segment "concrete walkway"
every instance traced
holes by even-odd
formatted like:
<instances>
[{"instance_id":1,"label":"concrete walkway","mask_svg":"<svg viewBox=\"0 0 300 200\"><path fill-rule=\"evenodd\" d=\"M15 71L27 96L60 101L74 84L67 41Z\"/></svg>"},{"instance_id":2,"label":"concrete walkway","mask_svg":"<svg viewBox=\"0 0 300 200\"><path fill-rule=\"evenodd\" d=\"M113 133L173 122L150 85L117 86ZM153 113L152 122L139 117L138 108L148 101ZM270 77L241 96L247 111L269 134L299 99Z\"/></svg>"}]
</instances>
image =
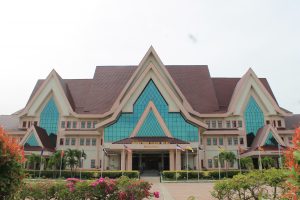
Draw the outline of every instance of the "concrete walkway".
<instances>
[{"instance_id":1,"label":"concrete walkway","mask_svg":"<svg viewBox=\"0 0 300 200\"><path fill-rule=\"evenodd\" d=\"M141 179L142 179L149 182L153 184L151 190L151 192L158 191L160 192L160 196L159 200L186 200L190 197L192 196L196 198L196 200L215 200L211 197L210 193L213 189L213 183L160 183L160 181L159 177L141 177Z\"/></svg>"}]
</instances>

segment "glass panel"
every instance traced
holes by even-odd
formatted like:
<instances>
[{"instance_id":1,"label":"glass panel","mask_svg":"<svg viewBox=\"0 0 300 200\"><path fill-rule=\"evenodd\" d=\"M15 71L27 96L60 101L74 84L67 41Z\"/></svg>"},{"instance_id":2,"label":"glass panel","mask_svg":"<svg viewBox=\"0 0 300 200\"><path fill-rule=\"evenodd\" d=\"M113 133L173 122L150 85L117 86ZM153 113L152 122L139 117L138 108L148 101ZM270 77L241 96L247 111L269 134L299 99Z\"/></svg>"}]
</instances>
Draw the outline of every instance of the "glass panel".
<instances>
[{"instance_id":1,"label":"glass panel","mask_svg":"<svg viewBox=\"0 0 300 200\"><path fill-rule=\"evenodd\" d=\"M165 134L162 128L157 120L157 119L152 110L148 113L148 115L145 120L137 134L137 136L165 136Z\"/></svg>"},{"instance_id":2,"label":"glass panel","mask_svg":"<svg viewBox=\"0 0 300 200\"><path fill-rule=\"evenodd\" d=\"M33 132L32 132L27 140L25 144L26 146L26 144L32 146L39 146L39 145L35 136Z\"/></svg>"},{"instance_id":3,"label":"glass panel","mask_svg":"<svg viewBox=\"0 0 300 200\"><path fill-rule=\"evenodd\" d=\"M266 140L265 145L272 146L276 146L277 147L278 146L278 142L277 141L274 137L272 133L273 132L269 132L269 134Z\"/></svg>"},{"instance_id":4,"label":"glass panel","mask_svg":"<svg viewBox=\"0 0 300 200\"><path fill-rule=\"evenodd\" d=\"M80 146L83 146L84 144L84 138L80 138Z\"/></svg>"},{"instance_id":5,"label":"glass panel","mask_svg":"<svg viewBox=\"0 0 300 200\"><path fill-rule=\"evenodd\" d=\"M219 145L223 145L223 138L220 137L219 140Z\"/></svg>"},{"instance_id":6,"label":"glass panel","mask_svg":"<svg viewBox=\"0 0 300 200\"><path fill-rule=\"evenodd\" d=\"M92 138L92 146L96 146L96 138Z\"/></svg>"},{"instance_id":7,"label":"glass panel","mask_svg":"<svg viewBox=\"0 0 300 200\"><path fill-rule=\"evenodd\" d=\"M244 115L245 119L246 130L247 134L252 134L255 136L257 133L258 129L264 126L264 115L261 109L253 97L251 96L247 105L245 111Z\"/></svg>"},{"instance_id":8,"label":"glass panel","mask_svg":"<svg viewBox=\"0 0 300 200\"><path fill-rule=\"evenodd\" d=\"M47 132L49 136L51 132L52 133L57 134L58 127L59 113L53 97L52 97L45 106L40 115L40 127L44 128Z\"/></svg>"},{"instance_id":9,"label":"glass panel","mask_svg":"<svg viewBox=\"0 0 300 200\"><path fill-rule=\"evenodd\" d=\"M198 128L195 126L187 122L181 114L182 113L170 113L168 110L168 105L152 80L151 79L133 106L133 113L122 113L116 121L115 123L109 126L105 127L104 132L104 138L106 142L112 142L120 140L129 137L136 125L149 102L152 101L155 105L172 135L174 137L185 141L198 142ZM159 132L154 132L144 131L150 128L150 124L143 128L143 136L153 136L153 134L157 135L161 135L160 127L155 126L156 123L154 119L151 129ZM151 116L148 118L152 118Z\"/></svg>"}]
</instances>

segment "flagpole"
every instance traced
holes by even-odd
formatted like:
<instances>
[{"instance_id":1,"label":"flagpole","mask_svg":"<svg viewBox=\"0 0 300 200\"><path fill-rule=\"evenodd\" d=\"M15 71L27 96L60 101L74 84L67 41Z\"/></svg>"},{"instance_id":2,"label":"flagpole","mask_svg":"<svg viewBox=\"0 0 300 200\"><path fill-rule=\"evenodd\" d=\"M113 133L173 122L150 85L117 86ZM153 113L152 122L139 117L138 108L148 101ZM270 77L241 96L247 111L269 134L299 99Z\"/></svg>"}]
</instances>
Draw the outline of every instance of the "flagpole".
<instances>
[{"instance_id":1,"label":"flagpole","mask_svg":"<svg viewBox=\"0 0 300 200\"><path fill-rule=\"evenodd\" d=\"M177 147L176 145L175 152L175 171L176 183L177 181ZM178 145L178 144L177 143L177 145Z\"/></svg>"},{"instance_id":2,"label":"flagpole","mask_svg":"<svg viewBox=\"0 0 300 200\"><path fill-rule=\"evenodd\" d=\"M81 149L80 160L79 158L80 164L80 179L81 181L81 177L82 163L82 159L83 161L82 156L82 151Z\"/></svg>"},{"instance_id":3,"label":"flagpole","mask_svg":"<svg viewBox=\"0 0 300 200\"><path fill-rule=\"evenodd\" d=\"M187 180L188 182L188 150L187 148L186 155L186 161L187 163L186 164L187 176Z\"/></svg>"},{"instance_id":4,"label":"flagpole","mask_svg":"<svg viewBox=\"0 0 300 200\"><path fill-rule=\"evenodd\" d=\"M62 153L61 151L61 155L59 156L61 156L60 169L60 176L59 176L61 179L61 175L62 165L62 156L63 158Z\"/></svg>"},{"instance_id":5,"label":"flagpole","mask_svg":"<svg viewBox=\"0 0 300 200\"><path fill-rule=\"evenodd\" d=\"M221 167L220 164L221 166L220 159L220 154L218 151L218 162L219 176L219 181L221 178Z\"/></svg>"},{"instance_id":6,"label":"flagpole","mask_svg":"<svg viewBox=\"0 0 300 200\"><path fill-rule=\"evenodd\" d=\"M282 162L281 151L281 147L279 143L278 142L278 147L279 151L278 149L279 157L279 167L281 170L282 166Z\"/></svg>"},{"instance_id":7,"label":"flagpole","mask_svg":"<svg viewBox=\"0 0 300 200\"><path fill-rule=\"evenodd\" d=\"M39 177L39 179L41 175L41 171L42 161L42 155L39 157L41 157L40 160L40 164Z\"/></svg>"},{"instance_id":8,"label":"flagpole","mask_svg":"<svg viewBox=\"0 0 300 200\"><path fill-rule=\"evenodd\" d=\"M259 170L262 171L262 163L261 159L260 146L258 150L259 150Z\"/></svg>"}]
</instances>

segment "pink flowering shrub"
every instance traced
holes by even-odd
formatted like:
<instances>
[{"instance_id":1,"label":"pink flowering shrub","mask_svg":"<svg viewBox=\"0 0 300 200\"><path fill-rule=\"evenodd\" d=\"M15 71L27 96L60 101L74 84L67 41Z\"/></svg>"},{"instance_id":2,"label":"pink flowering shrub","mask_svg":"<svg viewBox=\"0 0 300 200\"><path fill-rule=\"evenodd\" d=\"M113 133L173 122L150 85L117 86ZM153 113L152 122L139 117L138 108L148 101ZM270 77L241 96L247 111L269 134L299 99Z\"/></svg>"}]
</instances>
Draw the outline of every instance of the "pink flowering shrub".
<instances>
[{"instance_id":1,"label":"pink flowering shrub","mask_svg":"<svg viewBox=\"0 0 300 200\"><path fill-rule=\"evenodd\" d=\"M40 199L63 200L140 200L151 197L159 198L159 192L150 193L151 184L147 182L138 180L130 179L127 177L122 177L118 179L100 178L94 181L81 181L75 178L69 178L64 181L57 182L53 181L33 182L29 182L24 184L18 195L18 199Z\"/></svg>"}]
</instances>

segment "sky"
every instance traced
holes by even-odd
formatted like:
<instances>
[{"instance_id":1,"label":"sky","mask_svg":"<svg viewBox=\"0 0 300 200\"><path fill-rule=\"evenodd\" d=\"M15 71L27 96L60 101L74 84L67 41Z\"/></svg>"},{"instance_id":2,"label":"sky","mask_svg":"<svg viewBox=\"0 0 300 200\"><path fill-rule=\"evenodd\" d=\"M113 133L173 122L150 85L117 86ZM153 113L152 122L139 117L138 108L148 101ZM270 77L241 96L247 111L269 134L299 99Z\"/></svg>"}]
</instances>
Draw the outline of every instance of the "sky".
<instances>
[{"instance_id":1,"label":"sky","mask_svg":"<svg viewBox=\"0 0 300 200\"><path fill-rule=\"evenodd\" d=\"M103 65L137 65L152 44L164 64L169 65L175 64L179 65L183 64L208 65L212 77L241 77L251 67L259 77L266 77L270 84L280 106L285 108L295 113L300 113L300 1L294 0L209 0L204 1L200 0L132 0L63 1L59 0L43 1L39 0L17 1L0 1L0 114L11 114L25 106L37 80L46 78L52 69L56 70L62 78L92 78L96 66Z\"/></svg>"}]
</instances>

